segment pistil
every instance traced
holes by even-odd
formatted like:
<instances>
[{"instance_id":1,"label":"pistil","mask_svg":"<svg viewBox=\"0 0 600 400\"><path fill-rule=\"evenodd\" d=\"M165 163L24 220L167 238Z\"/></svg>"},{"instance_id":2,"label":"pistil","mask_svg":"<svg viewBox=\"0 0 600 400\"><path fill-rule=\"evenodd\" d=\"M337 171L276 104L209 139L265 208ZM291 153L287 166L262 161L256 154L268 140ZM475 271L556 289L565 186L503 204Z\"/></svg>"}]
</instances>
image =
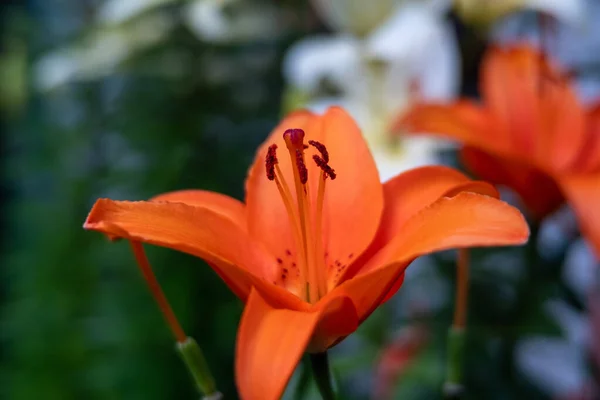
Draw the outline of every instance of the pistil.
<instances>
[{"instance_id":1,"label":"pistil","mask_svg":"<svg viewBox=\"0 0 600 400\"><path fill-rule=\"evenodd\" d=\"M297 129L289 129L284 132L284 138L292 163L298 209L299 218L302 235L302 241L304 257L308 274L308 279L306 283L306 290L307 298L310 303L315 303L319 300L318 272L315 267L316 262L314 253L315 245L310 227L310 207L308 199L308 172L304 157L304 131Z\"/></svg>"}]
</instances>

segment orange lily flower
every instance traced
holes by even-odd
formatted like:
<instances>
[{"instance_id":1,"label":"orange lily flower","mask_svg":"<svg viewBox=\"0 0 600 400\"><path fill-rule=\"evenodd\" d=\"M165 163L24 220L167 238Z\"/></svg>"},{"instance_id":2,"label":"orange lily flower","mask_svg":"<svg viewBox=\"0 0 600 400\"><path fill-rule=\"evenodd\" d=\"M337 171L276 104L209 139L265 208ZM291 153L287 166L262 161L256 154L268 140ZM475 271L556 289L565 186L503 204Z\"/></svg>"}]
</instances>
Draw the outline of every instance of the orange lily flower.
<instances>
[{"instance_id":1,"label":"orange lily flower","mask_svg":"<svg viewBox=\"0 0 600 400\"><path fill-rule=\"evenodd\" d=\"M300 112L293 113L278 126L260 149L248 176L245 203L217 193L195 190L167 193L147 201L131 202L99 199L92 209L83 227L117 237L171 248L203 258L246 305L239 327L236 350L236 382L242 399L279 399L303 352L323 352L357 329L359 324L400 287L405 269L412 260L424 254L449 248L522 244L528 239L528 228L520 211L497 199L497 191L488 183L472 181L457 171L444 167L425 167L404 173L382 185L374 161L356 123L341 108L331 108L323 115Z\"/></svg>"},{"instance_id":2,"label":"orange lily flower","mask_svg":"<svg viewBox=\"0 0 600 400\"><path fill-rule=\"evenodd\" d=\"M600 106L584 110L566 75L534 49L526 46L517 46L507 49L493 48L487 54L482 65L481 90L483 105L463 99L449 105L419 104L398 120L395 126L411 129L416 132L426 132L440 134L464 143L461 153L462 160L476 175L490 182L506 185L516 191L532 215L540 219L557 209L567 200L576 213L582 230L600 258Z\"/></svg>"}]
</instances>

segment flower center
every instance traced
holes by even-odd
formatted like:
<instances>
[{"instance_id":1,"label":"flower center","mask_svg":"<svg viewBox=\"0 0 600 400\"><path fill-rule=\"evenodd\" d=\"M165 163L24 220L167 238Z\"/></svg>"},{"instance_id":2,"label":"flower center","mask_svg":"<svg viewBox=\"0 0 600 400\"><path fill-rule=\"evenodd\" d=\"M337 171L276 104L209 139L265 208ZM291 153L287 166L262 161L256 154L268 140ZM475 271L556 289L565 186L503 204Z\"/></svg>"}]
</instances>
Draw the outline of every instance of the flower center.
<instances>
[{"instance_id":1,"label":"flower center","mask_svg":"<svg viewBox=\"0 0 600 400\"><path fill-rule=\"evenodd\" d=\"M316 302L327 293L327 280L323 245L322 226L324 197L327 178L336 179L336 173L329 165L329 154L325 146L317 141L309 140L308 144L314 147L319 153L312 156L313 161L320 169L317 192L316 205L311 203L305 152L310 147L304 143L305 132L300 129L287 129L283 135L292 165L295 194L295 201L289 186L278 164L276 144L271 145L268 149L265 162L267 178L275 182L287 212L296 247L299 253L301 292L301 297L312 303Z\"/></svg>"}]
</instances>

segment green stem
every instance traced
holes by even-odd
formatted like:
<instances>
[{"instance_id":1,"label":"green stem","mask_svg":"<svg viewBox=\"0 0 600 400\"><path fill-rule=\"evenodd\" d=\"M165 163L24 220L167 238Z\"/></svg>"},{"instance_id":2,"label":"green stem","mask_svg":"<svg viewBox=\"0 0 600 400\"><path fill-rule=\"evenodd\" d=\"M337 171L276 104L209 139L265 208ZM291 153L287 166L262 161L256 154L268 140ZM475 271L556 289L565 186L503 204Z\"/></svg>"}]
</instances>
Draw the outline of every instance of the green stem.
<instances>
[{"instance_id":1,"label":"green stem","mask_svg":"<svg viewBox=\"0 0 600 400\"><path fill-rule=\"evenodd\" d=\"M320 353L310 353L310 359L314 378L323 400L335 400L335 395L333 389L328 357L327 351Z\"/></svg>"},{"instance_id":2,"label":"green stem","mask_svg":"<svg viewBox=\"0 0 600 400\"><path fill-rule=\"evenodd\" d=\"M447 399L461 399L464 389L462 382L463 376L463 363L465 343L465 328L453 326L448 330L447 343L448 352L447 359L447 373L446 380L443 387L444 397Z\"/></svg>"},{"instance_id":3,"label":"green stem","mask_svg":"<svg viewBox=\"0 0 600 400\"><path fill-rule=\"evenodd\" d=\"M464 391L463 380L463 362L465 347L465 335L467 316L469 279L469 254L467 249L462 249L458 251L456 286L456 293L455 310L453 323L448 332L447 343L448 354L447 359L446 380L443 387L444 396L448 399L460 399Z\"/></svg>"},{"instance_id":4,"label":"green stem","mask_svg":"<svg viewBox=\"0 0 600 400\"><path fill-rule=\"evenodd\" d=\"M186 365L195 383L197 388L202 395L204 400L218 400L222 399L221 393L217 391L215 383L201 349L193 338L187 337L185 341L177 343L177 349Z\"/></svg>"},{"instance_id":5,"label":"green stem","mask_svg":"<svg viewBox=\"0 0 600 400\"><path fill-rule=\"evenodd\" d=\"M530 237L525 249L526 262L523 279L519 284L517 288L517 296L515 304L511 311L509 318L513 327L521 325L528 309L528 303L530 296L543 273L541 256L538 251L538 242L540 230L540 226L539 222L534 220L530 224ZM515 350L518 339L518 335L514 328L508 332L504 345L504 354L502 362L504 372L509 380L516 383L519 379L518 373L515 369Z\"/></svg>"}]
</instances>

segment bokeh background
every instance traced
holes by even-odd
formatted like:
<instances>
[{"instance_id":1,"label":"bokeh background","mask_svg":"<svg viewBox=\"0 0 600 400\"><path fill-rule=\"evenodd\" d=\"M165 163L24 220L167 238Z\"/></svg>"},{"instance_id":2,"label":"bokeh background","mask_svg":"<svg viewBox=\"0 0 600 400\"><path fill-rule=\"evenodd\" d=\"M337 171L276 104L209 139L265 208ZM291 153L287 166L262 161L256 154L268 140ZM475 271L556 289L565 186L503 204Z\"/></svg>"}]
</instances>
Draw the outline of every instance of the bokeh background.
<instances>
[{"instance_id":1,"label":"bokeh background","mask_svg":"<svg viewBox=\"0 0 600 400\"><path fill-rule=\"evenodd\" d=\"M339 97L345 86L327 76L327 68L305 92L288 68L291 49L305 38L327 38L339 33L315 3L297 0L16 0L3 2L0 17L0 105L2 112L2 151L1 222L3 231L1 271L0 394L5 399L191 399L197 396L170 336L138 272L126 243L111 243L81 226L96 198L144 199L161 192L185 188L206 188L242 199L245 175L255 150L286 111L300 105L317 106L316 100ZM541 240L520 248L473 252L465 375L468 399L599 399L600 361L590 350L600 340L598 308L598 267L568 208L563 208L539 225ZM420 259L410 267L404 288L353 335L331 351L342 399L390 398L439 399L445 374L446 334L452 318L455 271L453 252ZM233 378L234 342L242 305L203 261L165 249L148 248L149 258L182 325L201 345L225 399L237 399ZM482 56L492 43L540 39L536 9L517 11L490 24L471 24L448 1L435 14L456 38L457 67L452 95L477 96L478 70ZM557 17L548 51L573 70L582 99L592 103L600 94L600 1L588 0L584 20ZM391 44L418 36L419 22L392 35ZM441 146L437 161L458 166L453 147ZM302 365L293 379L286 396L291 399L302 380ZM428 1L385 1L397 8ZM399 68L415 68L408 57ZM421 49L428 56L437 49L433 46ZM347 65L341 55L333 67ZM509 191L502 191L508 201L515 198ZM425 88L429 74L419 83Z\"/></svg>"}]
</instances>

